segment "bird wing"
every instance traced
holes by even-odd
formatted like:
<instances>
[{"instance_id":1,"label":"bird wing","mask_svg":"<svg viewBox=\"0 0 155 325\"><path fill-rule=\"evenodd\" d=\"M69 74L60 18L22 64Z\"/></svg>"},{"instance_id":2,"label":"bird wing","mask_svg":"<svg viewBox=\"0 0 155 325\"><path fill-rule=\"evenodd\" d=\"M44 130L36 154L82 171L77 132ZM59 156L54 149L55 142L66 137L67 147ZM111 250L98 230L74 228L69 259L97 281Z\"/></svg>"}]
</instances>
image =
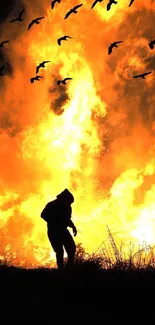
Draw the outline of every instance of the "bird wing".
<instances>
[{"instance_id":1,"label":"bird wing","mask_svg":"<svg viewBox=\"0 0 155 325\"><path fill-rule=\"evenodd\" d=\"M109 11L111 7L111 3L108 3L107 6L107 11Z\"/></svg>"},{"instance_id":2,"label":"bird wing","mask_svg":"<svg viewBox=\"0 0 155 325\"><path fill-rule=\"evenodd\" d=\"M71 8L66 14L64 19L66 19L73 11Z\"/></svg>"},{"instance_id":3,"label":"bird wing","mask_svg":"<svg viewBox=\"0 0 155 325\"><path fill-rule=\"evenodd\" d=\"M30 78L30 82L33 83L34 82L34 78L32 78L34 77Z\"/></svg>"},{"instance_id":4,"label":"bird wing","mask_svg":"<svg viewBox=\"0 0 155 325\"><path fill-rule=\"evenodd\" d=\"M51 4L52 9L54 9L55 1L52 1Z\"/></svg>"},{"instance_id":5,"label":"bird wing","mask_svg":"<svg viewBox=\"0 0 155 325\"><path fill-rule=\"evenodd\" d=\"M152 42L151 43L150 41L149 46L153 51L154 47L154 46Z\"/></svg>"},{"instance_id":6,"label":"bird wing","mask_svg":"<svg viewBox=\"0 0 155 325\"><path fill-rule=\"evenodd\" d=\"M147 72L143 74L145 75L143 76L150 74L152 72Z\"/></svg>"},{"instance_id":7,"label":"bird wing","mask_svg":"<svg viewBox=\"0 0 155 325\"><path fill-rule=\"evenodd\" d=\"M64 78L63 82L64 80L64 82L68 80L71 80L73 78Z\"/></svg>"},{"instance_id":8,"label":"bird wing","mask_svg":"<svg viewBox=\"0 0 155 325\"><path fill-rule=\"evenodd\" d=\"M1 43L2 45L10 41L8 40L6 40Z\"/></svg>"},{"instance_id":9,"label":"bird wing","mask_svg":"<svg viewBox=\"0 0 155 325\"><path fill-rule=\"evenodd\" d=\"M80 4L76 6L72 9L75 10L82 6L84 4Z\"/></svg>"},{"instance_id":10,"label":"bird wing","mask_svg":"<svg viewBox=\"0 0 155 325\"><path fill-rule=\"evenodd\" d=\"M59 79L57 82L57 85L59 85L61 81Z\"/></svg>"},{"instance_id":11,"label":"bird wing","mask_svg":"<svg viewBox=\"0 0 155 325\"><path fill-rule=\"evenodd\" d=\"M66 35L62 37L61 36L61 40L67 40L67 38L68 38L72 39L73 38L67 35Z\"/></svg>"},{"instance_id":12,"label":"bird wing","mask_svg":"<svg viewBox=\"0 0 155 325\"><path fill-rule=\"evenodd\" d=\"M113 45L110 45L108 49L108 54L111 54L112 52Z\"/></svg>"},{"instance_id":13,"label":"bird wing","mask_svg":"<svg viewBox=\"0 0 155 325\"><path fill-rule=\"evenodd\" d=\"M9 22L11 23L17 20L17 18L13 19Z\"/></svg>"},{"instance_id":14,"label":"bird wing","mask_svg":"<svg viewBox=\"0 0 155 325\"><path fill-rule=\"evenodd\" d=\"M43 61L42 64L48 63L52 61Z\"/></svg>"},{"instance_id":15,"label":"bird wing","mask_svg":"<svg viewBox=\"0 0 155 325\"><path fill-rule=\"evenodd\" d=\"M1 74L4 68L4 64L1 68L0 66L0 74Z\"/></svg>"},{"instance_id":16,"label":"bird wing","mask_svg":"<svg viewBox=\"0 0 155 325\"><path fill-rule=\"evenodd\" d=\"M141 75L137 75L132 78L138 78L143 76Z\"/></svg>"},{"instance_id":17,"label":"bird wing","mask_svg":"<svg viewBox=\"0 0 155 325\"><path fill-rule=\"evenodd\" d=\"M28 26L28 31L30 29L35 22L35 20L32 20L30 24Z\"/></svg>"},{"instance_id":18,"label":"bird wing","mask_svg":"<svg viewBox=\"0 0 155 325\"><path fill-rule=\"evenodd\" d=\"M60 38L57 40L59 47L61 44L61 42L62 38Z\"/></svg>"},{"instance_id":19,"label":"bird wing","mask_svg":"<svg viewBox=\"0 0 155 325\"><path fill-rule=\"evenodd\" d=\"M19 14L19 18L21 18L25 10L24 8Z\"/></svg>"},{"instance_id":20,"label":"bird wing","mask_svg":"<svg viewBox=\"0 0 155 325\"><path fill-rule=\"evenodd\" d=\"M39 17L35 19L37 21L42 19L46 17Z\"/></svg>"},{"instance_id":21,"label":"bird wing","mask_svg":"<svg viewBox=\"0 0 155 325\"><path fill-rule=\"evenodd\" d=\"M92 5L91 9L97 4L98 0L95 0Z\"/></svg>"},{"instance_id":22,"label":"bird wing","mask_svg":"<svg viewBox=\"0 0 155 325\"><path fill-rule=\"evenodd\" d=\"M135 0L131 0L129 6L130 7L134 1Z\"/></svg>"},{"instance_id":23,"label":"bird wing","mask_svg":"<svg viewBox=\"0 0 155 325\"><path fill-rule=\"evenodd\" d=\"M119 41L115 42L115 44L118 44L124 42L122 41Z\"/></svg>"},{"instance_id":24,"label":"bird wing","mask_svg":"<svg viewBox=\"0 0 155 325\"><path fill-rule=\"evenodd\" d=\"M36 75L38 73L41 66L40 63L36 68Z\"/></svg>"}]
</instances>

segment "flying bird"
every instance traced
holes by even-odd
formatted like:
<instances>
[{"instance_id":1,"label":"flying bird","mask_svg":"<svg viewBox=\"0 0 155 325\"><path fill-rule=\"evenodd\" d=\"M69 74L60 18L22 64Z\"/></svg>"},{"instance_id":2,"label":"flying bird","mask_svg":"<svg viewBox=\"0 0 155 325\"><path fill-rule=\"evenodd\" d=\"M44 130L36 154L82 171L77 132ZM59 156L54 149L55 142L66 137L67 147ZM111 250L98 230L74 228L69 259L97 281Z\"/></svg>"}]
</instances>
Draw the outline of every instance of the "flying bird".
<instances>
[{"instance_id":1,"label":"flying bird","mask_svg":"<svg viewBox=\"0 0 155 325\"><path fill-rule=\"evenodd\" d=\"M91 10L94 6L95 8L95 6L98 2L102 2L104 0L95 0L92 5Z\"/></svg>"},{"instance_id":2,"label":"flying bird","mask_svg":"<svg viewBox=\"0 0 155 325\"><path fill-rule=\"evenodd\" d=\"M152 51L154 49L155 41L155 40L151 40L153 41L149 42L149 46L151 49Z\"/></svg>"},{"instance_id":3,"label":"flying bird","mask_svg":"<svg viewBox=\"0 0 155 325\"><path fill-rule=\"evenodd\" d=\"M129 6L130 7L134 1L135 0L131 0Z\"/></svg>"},{"instance_id":4,"label":"flying bird","mask_svg":"<svg viewBox=\"0 0 155 325\"><path fill-rule=\"evenodd\" d=\"M60 83L66 84L67 79L68 80L72 80L72 78L66 78L62 80L58 80L57 83L57 85L60 85Z\"/></svg>"},{"instance_id":5,"label":"flying bird","mask_svg":"<svg viewBox=\"0 0 155 325\"><path fill-rule=\"evenodd\" d=\"M41 77L42 78L44 77L37 75L36 77L32 77L30 80L31 83L34 83L35 80L39 81Z\"/></svg>"},{"instance_id":6,"label":"flying bird","mask_svg":"<svg viewBox=\"0 0 155 325\"><path fill-rule=\"evenodd\" d=\"M107 5L107 10L108 12L111 8L112 3L113 4L117 4L117 1L113 0L110 0L108 4Z\"/></svg>"},{"instance_id":7,"label":"flying bird","mask_svg":"<svg viewBox=\"0 0 155 325\"><path fill-rule=\"evenodd\" d=\"M53 10L56 3L60 3L62 1L60 0L55 0L51 2L51 6Z\"/></svg>"},{"instance_id":8,"label":"flying bird","mask_svg":"<svg viewBox=\"0 0 155 325\"><path fill-rule=\"evenodd\" d=\"M4 65L0 67L0 76L1 76L5 75L1 72L4 70L5 65Z\"/></svg>"},{"instance_id":9,"label":"flying bird","mask_svg":"<svg viewBox=\"0 0 155 325\"><path fill-rule=\"evenodd\" d=\"M9 40L5 40L7 41L4 41L0 43L0 47L3 47L4 44L9 42Z\"/></svg>"},{"instance_id":10,"label":"flying bird","mask_svg":"<svg viewBox=\"0 0 155 325\"><path fill-rule=\"evenodd\" d=\"M84 4L80 4L76 6L68 11L67 14L66 14L64 19L67 19L68 17L71 13L75 13L75 14L79 12L76 10Z\"/></svg>"},{"instance_id":11,"label":"flying bird","mask_svg":"<svg viewBox=\"0 0 155 325\"><path fill-rule=\"evenodd\" d=\"M140 78L145 79L145 76L151 73L152 72L148 72L138 75L137 75L132 78Z\"/></svg>"},{"instance_id":12,"label":"flying bird","mask_svg":"<svg viewBox=\"0 0 155 325\"><path fill-rule=\"evenodd\" d=\"M23 20L22 16L25 10L24 8L19 14L20 15L16 18L10 21L10 23L17 21L23 21Z\"/></svg>"},{"instance_id":13,"label":"flying bird","mask_svg":"<svg viewBox=\"0 0 155 325\"><path fill-rule=\"evenodd\" d=\"M67 40L67 38L73 39L72 38L72 37L66 35L62 37L57 40L59 47L61 44L62 39L63 40Z\"/></svg>"},{"instance_id":14,"label":"flying bird","mask_svg":"<svg viewBox=\"0 0 155 325\"><path fill-rule=\"evenodd\" d=\"M52 62L50 61L44 61L40 63L36 68L36 75L38 73L40 68L43 67L41 68L45 68L45 64L49 62Z\"/></svg>"},{"instance_id":15,"label":"flying bird","mask_svg":"<svg viewBox=\"0 0 155 325\"><path fill-rule=\"evenodd\" d=\"M46 17L38 17L40 18L33 19L29 25L28 26L28 31L32 26L32 25L36 23L36 24L40 24L40 21L38 21L42 19Z\"/></svg>"},{"instance_id":16,"label":"flying bird","mask_svg":"<svg viewBox=\"0 0 155 325\"><path fill-rule=\"evenodd\" d=\"M114 42L109 46L108 51L108 55L110 55L112 53L113 47L118 47L118 45L117 44L122 42L124 41L116 41L118 42Z\"/></svg>"}]
</instances>

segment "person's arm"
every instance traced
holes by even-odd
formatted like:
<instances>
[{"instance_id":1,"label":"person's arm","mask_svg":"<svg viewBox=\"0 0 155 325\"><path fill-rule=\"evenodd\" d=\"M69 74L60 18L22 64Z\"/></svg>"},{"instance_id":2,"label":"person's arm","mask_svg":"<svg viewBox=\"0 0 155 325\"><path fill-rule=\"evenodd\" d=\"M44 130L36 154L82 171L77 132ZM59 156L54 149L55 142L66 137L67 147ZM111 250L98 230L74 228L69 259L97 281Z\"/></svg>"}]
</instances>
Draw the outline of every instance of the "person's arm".
<instances>
[{"instance_id":1,"label":"person's arm","mask_svg":"<svg viewBox=\"0 0 155 325\"><path fill-rule=\"evenodd\" d=\"M72 228L74 236L76 236L77 232L77 230L74 224L71 219L70 219L68 223L68 227Z\"/></svg>"}]
</instances>

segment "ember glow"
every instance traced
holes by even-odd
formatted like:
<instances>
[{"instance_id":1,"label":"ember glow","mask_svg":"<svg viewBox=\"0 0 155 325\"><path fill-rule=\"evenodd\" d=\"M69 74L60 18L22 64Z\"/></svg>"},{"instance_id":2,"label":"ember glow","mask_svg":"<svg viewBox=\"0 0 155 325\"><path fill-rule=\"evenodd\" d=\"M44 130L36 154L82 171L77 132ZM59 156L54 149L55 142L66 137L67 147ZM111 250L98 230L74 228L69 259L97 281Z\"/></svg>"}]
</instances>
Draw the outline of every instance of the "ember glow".
<instances>
[{"instance_id":1,"label":"ember glow","mask_svg":"<svg viewBox=\"0 0 155 325\"><path fill-rule=\"evenodd\" d=\"M155 146L154 139L155 133L154 92L155 72L155 52L149 48L148 43L155 38L154 23L155 3L151 0L144 1L136 0L129 9L129 0L121 0L107 12L106 1L99 3L91 10L91 1L85 0L76 15L72 14L64 21L67 10L80 3L75 0L63 1L52 10L48 0L38 1L38 8L30 0L18 4L1 25L0 40L11 40L0 53L0 65L7 63L5 74L0 80L0 168L1 172L0 211L0 259L10 260L12 264L30 267L50 263L54 256L46 235L46 223L40 218L40 214L46 203L51 200L66 187L73 193L75 200L73 207L73 220L77 226L78 234L75 240L82 243L88 252L95 251L107 235L106 224L110 228L118 245L123 241L127 246L130 240L137 244L145 238L148 244L155 245ZM45 60L51 60L44 69L40 69L39 74L44 78L31 84L29 79L35 75L36 65ZM25 7L24 22L10 25L8 21L18 14ZM33 18L45 16L39 25L35 25L27 32L27 26ZM108 57L108 48L111 43L120 40L124 41ZM153 72L144 79L133 79L133 75L151 71ZM57 86L57 80L67 77L74 78L65 85ZM58 46L57 39L65 34L72 37Z\"/></svg>"}]
</instances>

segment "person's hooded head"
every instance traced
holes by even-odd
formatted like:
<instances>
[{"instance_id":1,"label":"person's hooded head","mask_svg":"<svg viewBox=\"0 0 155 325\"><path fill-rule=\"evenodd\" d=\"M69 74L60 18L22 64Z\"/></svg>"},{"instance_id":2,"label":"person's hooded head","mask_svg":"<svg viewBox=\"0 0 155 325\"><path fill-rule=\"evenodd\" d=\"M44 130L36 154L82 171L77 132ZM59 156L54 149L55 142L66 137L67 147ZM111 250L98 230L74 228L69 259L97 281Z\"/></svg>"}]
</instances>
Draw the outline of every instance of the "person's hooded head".
<instances>
[{"instance_id":1,"label":"person's hooded head","mask_svg":"<svg viewBox=\"0 0 155 325\"><path fill-rule=\"evenodd\" d=\"M74 197L68 189L65 189L65 190L61 192L61 193L57 195L57 199L64 201L62 202L67 202L68 204L72 204L74 201Z\"/></svg>"}]
</instances>

